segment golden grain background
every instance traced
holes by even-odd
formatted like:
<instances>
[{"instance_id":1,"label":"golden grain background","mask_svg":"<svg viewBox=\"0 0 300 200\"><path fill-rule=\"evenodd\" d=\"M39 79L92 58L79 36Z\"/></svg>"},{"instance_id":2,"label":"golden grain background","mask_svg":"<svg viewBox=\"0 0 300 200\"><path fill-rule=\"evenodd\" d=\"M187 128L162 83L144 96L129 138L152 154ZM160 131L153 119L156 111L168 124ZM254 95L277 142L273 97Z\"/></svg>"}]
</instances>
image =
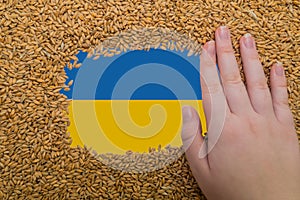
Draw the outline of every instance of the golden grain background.
<instances>
[{"instance_id":1,"label":"golden grain background","mask_svg":"<svg viewBox=\"0 0 300 200\"><path fill-rule=\"evenodd\" d=\"M184 157L173 163L157 171L141 174L127 173L111 169L93 157L87 149L70 147L71 140L67 130L69 121L67 116L68 100L58 92L65 85L66 76L63 68L76 54L78 50L87 51L108 37L123 31L154 27L168 28L190 37L202 44L214 38L214 30L221 25L228 25L231 31L236 55L239 56L238 39L248 31L256 38L257 46L267 75L273 62L280 61L284 64L288 78L290 105L294 115L297 132L300 138L300 100L299 96L300 88L300 2L296 0L252 0L248 1L238 0L233 1L213 0L95 0L22 0L0 0L0 199L205 199L198 188ZM171 148L164 150L164 155L170 156L179 151ZM148 155L144 155L145 159L153 158L152 152ZM122 159L127 159L125 154Z\"/></svg>"}]
</instances>

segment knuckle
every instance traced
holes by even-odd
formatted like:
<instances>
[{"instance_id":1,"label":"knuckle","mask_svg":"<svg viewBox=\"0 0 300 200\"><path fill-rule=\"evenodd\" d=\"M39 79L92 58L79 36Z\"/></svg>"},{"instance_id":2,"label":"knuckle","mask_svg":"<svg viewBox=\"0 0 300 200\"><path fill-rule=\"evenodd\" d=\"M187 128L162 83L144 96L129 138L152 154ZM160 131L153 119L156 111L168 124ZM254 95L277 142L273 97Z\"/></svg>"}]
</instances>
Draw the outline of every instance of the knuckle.
<instances>
[{"instance_id":1,"label":"knuckle","mask_svg":"<svg viewBox=\"0 0 300 200\"><path fill-rule=\"evenodd\" d=\"M201 68L206 67L213 67L217 64L210 58L201 58L200 63L200 67L203 67Z\"/></svg>"},{"instance_id":2,"label":"knuckle","mask_svg":"<svg viewBox=\"0 0 300 200\"><path fill-rule=\"evenodd\" d=\"M201 54L200 61L200 69L203 65L204 67L207 66L215 66L216 64L216 62L207 54L208 53L203 51Z\"/></svg>"},{"instance_id":3,"label":"knuckle","mask_svg":"<svg viewBox=\"0 0 300 200\"><path fill-rule=\"evenodd\" d=\"M283 82L278 82L275 86L275 87L280 89L287 90L287 84L284 80Z\"/></svg>"},{"instance_id":4,"label":"knuckle","mask_svg":"<svg viewBox=\"0 0 300 200\"><path fill-rule=\"evenodd\" d=\"M219 83L213 83L207 86L207 93L210 94L216 94L222 91L221 87Z\"/></svg>"},{"instance_id":5,"label":"knuckle","mask_svg":"<svg viewBox=\"0 0 300 200\"><path fill-rule=\"evenodd\" d=\"M249 84L250 89L252 88L260 90L268 90L269 88L265 79L261 79L261 80L253 82L254 83Z\"/></svg>"},{"instance_id":6,"label":"knuckle","mask_svg":"<svg viewBox=\"0 0 300 200\"><path fill-rule=\"evenodd\" d=\"M249 53L248 51L247 58L247 59L257 61L259 60L259 56L257 52L255 51L250 51Z\"/></svg>"},{"instance_id":7,"label":"knuckle","mask_svg":"<svg viewBox=\"0 0 300 200\"><path fill-rule=\"evenodd\" d=\"M201 89L203 94L207 94L207 95L219 93L223 90L222 89L220 82L216 80L212 80L206 79L204 76L201 80Z\"/></svg>"},{"instance_id":8,"label":"knuckle","mask_svg":"<svg viewBox=\"0 0 300 200\"><path fill-rule=\"evenodd\" d=\"M219 49L220 53L223 54L234 54L234 51L231 45L223 45L225 46L220 46Z\"/></svg>"},{"instance_id":9,"label":"knuckle","mask_svg":"<svg viewBox=\"0 0 300 200\"><path fill-rule=\"evenodd\" d=\"M226 84L231 85L241 85L242 83L241 79L240 74L236 73L232 73L232 74L225 75L221 78L223 78L223 82Z\"/></svg>"},{"instance_id":10,"label":"knuckle","mask_svg":"<svg viewBox=\"0 0 300 200\"><path fill-rule=\"evenodd\" d=\"M281 99L279 100L274 100L273 104L275 104L275 106L282 107L282 108L286 108L287 110L291 110L289 108L289 104L288 99Z\"/></svg>"}]
</instances>

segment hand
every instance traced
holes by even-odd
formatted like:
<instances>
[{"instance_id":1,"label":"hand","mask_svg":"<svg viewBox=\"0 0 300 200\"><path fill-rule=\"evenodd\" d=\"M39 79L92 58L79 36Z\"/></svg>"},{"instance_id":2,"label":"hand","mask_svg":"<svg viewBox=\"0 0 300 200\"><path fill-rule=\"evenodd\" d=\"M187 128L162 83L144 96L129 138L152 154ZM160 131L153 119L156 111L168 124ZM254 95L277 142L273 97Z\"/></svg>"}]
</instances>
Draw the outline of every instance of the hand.
<instances>
[{"instance_id":1,"label":"hand","mask_svg":"<svg viewBox=\"0 0 300 200\"><path fill-rule=\"evenodd\" d=\"M198 184L208 199L225 200L242 200L247 199L252 200L261 199L266 200L271 199L300 200L300 152L292 115L288 105L288 96L284 70L281 63L274 64L270 73L271 93L269 89L253 38L249 33L240 38L240 49L247 86L243 84L234 54L228 27L221 27L216 30L216 44L213 40L205 44L200 59L200 71L202 78L201 83L203 94L203 104L208 126L207 143L201 135L201 126L197 112L191 107L183 107L183 121L182 138L186 151L186 156L194 176ZM220 125L219 122L214 122L214 118L210 119L213 106L224 104L224 125L220 137L216 140L219 133L215 131L210 132L210 123ZM206 145L209 152L204 158L199 155L201 145ZM217 62L220 73L220 80L216 66Z\"/></svg>"}]
</instances>

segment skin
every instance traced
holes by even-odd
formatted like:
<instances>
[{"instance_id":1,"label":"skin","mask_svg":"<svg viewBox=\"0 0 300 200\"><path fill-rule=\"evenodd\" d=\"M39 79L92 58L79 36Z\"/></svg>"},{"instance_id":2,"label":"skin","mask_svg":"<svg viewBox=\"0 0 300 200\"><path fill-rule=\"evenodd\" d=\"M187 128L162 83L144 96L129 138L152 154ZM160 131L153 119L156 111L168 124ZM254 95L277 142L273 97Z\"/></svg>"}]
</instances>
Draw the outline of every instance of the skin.
<instances>
[{"instance_id":1,"label":"skin","mask_svg":"<svg viewBox=\"0 0 300 200\"><path fill-rule=\"evenodd\" d=\"M231 41L229 28L225 27L219 27L215 34L216 41L210 41L204 45L200 61L200 72L206 81L201 80L203 95L203 105L208 124L210 123L211 107L210 98L219 101L224 101L226 108L224 124L221 134L215 145L210 142L210 138L214 138L215 133L208 131L208 146L213 145L211 151L203 158L199 157L200 148L205 142L201 134L201 124L198 114L192 107L183 106L183 122L182 137L183 143L186 148L186 156L193 174L200 188L209 200L256 200L261 199L266 200L273 199L300 200L300 151L292 115L288 105L288 98L286 80L282 63L277 63L272 66L270 73L270 79L271 91L268 87L264 72L257 52L254 39L251 35L247 34L240 39L240 49L247 86L242 82ZM218 64L220 75L219 80L216 64Z\"/></svg>"}]
</instances>

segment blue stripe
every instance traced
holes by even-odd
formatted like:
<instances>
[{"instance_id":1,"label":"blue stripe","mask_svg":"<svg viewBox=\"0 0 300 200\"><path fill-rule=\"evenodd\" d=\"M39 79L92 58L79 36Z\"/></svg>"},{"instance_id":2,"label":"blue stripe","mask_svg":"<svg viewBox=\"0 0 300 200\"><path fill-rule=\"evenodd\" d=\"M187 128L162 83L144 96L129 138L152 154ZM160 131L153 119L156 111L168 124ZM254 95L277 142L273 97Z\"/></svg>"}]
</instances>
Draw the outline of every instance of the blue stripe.
<instances>
[{"instance_id":1,"label":"blue stripe","mask_svg":"<svg viewBox=\"0 0 300 200\"><path fill-rule=\"evenodd\" d=\"M141 65L145 64L154 63L158 63L170 67L180 73L189 83L193 89L194 94L195 92L196 99L188 95L184 96L179 99L184 100L201 100L200 77L199 71L189 62L181 56L172 52L158 49L152 49L149 51L140 51L138 50L129 52L121 56L112 62L104 72L99 81L96 91L95 99L100 100L104 100L117 99L122 100L123 98L117 94L113 96L113 91L116 84L121 77L129 71L134 68ZM155 84L151 84L138 89L140 90L132 96L131 99L138 100L148 99L175 100L177 99L175 95L167 88L163 87L159 87ZM179 88L182 86L180 84L173 80L174 85L172 86ZM165 76L165 79L172 79L172 77ZM142 77L135 77L138 79L144 78Z\"/></svg>"},{"instance_id":2,"label":"blue stripe","mask_svg":"<svg viewBox=\"0 0 300 200\"><path fill-rule=\"evenodd\" d=\"M168 51L157 49L152 49L149 51L140 50L127 52L113 57L101 57L99 60L87 59L87 53L83 52L79 52L76 56L78 57L78 63L83 63L80 69L75 68L70 70L65 66L65 70L68 77L67 83L71 80L75 81L68 92L62 90L61 93L66 95L68 99L85 100L112 100L110 99L126 100L130 99L135 100L174 100L178 99L185 100L201 100L201 93L199 67L200 63L199 56L194 56L188 57L186 52Z\"/></svg>"}]
</instances>

